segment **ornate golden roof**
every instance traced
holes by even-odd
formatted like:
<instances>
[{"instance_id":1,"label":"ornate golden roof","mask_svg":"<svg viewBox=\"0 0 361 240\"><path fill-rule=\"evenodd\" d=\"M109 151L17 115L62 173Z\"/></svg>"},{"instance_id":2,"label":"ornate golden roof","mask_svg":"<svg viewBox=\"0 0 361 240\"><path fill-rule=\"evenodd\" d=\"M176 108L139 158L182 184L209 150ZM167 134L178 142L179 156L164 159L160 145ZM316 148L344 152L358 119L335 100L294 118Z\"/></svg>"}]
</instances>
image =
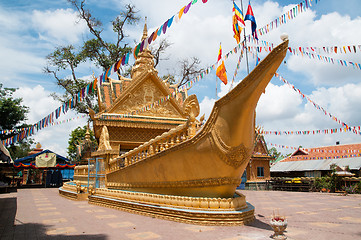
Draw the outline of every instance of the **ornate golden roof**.
<instances>
[{"instance_id":1,"label":"ornate golden roof","mask_svg":"<svg viewBox=\"0 0 361 240\"><path fill-rule=\"evenodd\" d=\"M109 132L109 143L112 151L117 151L118 147L121 149L131 149L181 124L184 124L187 120L187 115L183 107L183 103L187 96L187 92L177 92L177 85L170 85L167 81L163 81L158 75L158 71L154 67L153 55L146 45L143 51L139 53L131 71L131 78L126 78L118 74L119 79L117 80L110 78L98 88L98 92L99 113L96 114L91 111L90 115L93 121L94 133L96 138L100 140L104 126L108 128ZM147 37L147 27L145 23L142 40Z\"/></svg>"},{"instance_id":2,"label":"ornate golden roof","mask_svg":"<svg viewBox=\"0 0 361 240\"><path fill-rule=\"evenodd\" d=\"M119 80L108 78L109 81L102 84L98 90L99 113L92 117L96 120L104 119L108 115L117 115L133 113L131 114L137 117L135 121L143 117L151 121L150 117L164 118L165 122L168 118L186 121L186 116L183 111L182 106L184 101L187 96L187 92L177 92L177 85L171 85L158 76L158 72L154 67L153 55L146 45L143 52L139 53L138 57L135 62L131 72L132 79L123 77L119 75ZM142 39L147 38L147 27L145 23ZM159 102L168 96L170 96L168 101ZM153 103L160 103L155 105Z\"/></svg>"}]
</instances>

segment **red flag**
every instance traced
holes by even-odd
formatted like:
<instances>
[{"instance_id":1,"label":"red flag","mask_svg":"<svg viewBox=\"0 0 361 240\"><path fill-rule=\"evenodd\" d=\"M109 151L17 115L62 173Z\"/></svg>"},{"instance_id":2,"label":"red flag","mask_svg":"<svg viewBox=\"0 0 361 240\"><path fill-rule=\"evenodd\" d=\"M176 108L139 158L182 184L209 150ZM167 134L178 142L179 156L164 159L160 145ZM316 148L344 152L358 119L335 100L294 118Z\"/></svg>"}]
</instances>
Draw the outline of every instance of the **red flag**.
<instances>
[{"instance_id":1,"label":"red flag","mask_svg":"<svg viewBox=\"0 0 361 240\"><path fill-rule=\"evenodd\" d=\"M247 12L244 19L245 21L247 20L251 21L252 34L255 39L258 40L257 31L256 32L257 26L256 22L250 2L249 3L248 7Z\"/></svg>"}]
</instances>

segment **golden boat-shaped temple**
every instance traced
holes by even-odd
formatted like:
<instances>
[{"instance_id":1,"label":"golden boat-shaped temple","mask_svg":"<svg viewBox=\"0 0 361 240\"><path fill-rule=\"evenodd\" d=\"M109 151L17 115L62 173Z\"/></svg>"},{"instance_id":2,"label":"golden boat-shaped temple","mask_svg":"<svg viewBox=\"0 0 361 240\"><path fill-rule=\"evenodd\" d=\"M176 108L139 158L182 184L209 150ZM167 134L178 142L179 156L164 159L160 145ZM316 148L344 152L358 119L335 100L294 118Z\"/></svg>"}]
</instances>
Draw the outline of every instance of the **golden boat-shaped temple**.
<instances>
[{"instance_id":1,"label":"golden boat-shaped temple","mask_svg":"<svg viewBox=\"0 0 361 240\"><path fill-rule=\"evenodd\" d=\"M112 207L135 213L188 223L212 225L236 225L250 223L254 218L254 208L236 188L240 185L242 175L251 157L255 142L255 111L259 98L285 57L288 47L288 42L286 38L282 43L273 49L255 68L252 72L227 94L216 102L208 119L204 124L197 119L200 111L198 101L195 95L188 96L186 92L176 92L177 86L173 86L159 78L153 62L153 57L147 48L139 55L132 69L131 80L120 76L118 81L110 79L98 89L99 113L91 113L95 135L98 140L98 150L92 153L92 158L99 158L104 167L103 185L99 186L89 185L89 177L90 165L79 166L75 168L74 182L66 184L58 190L62 196L74 197L82 191L89 192L88 199L89 203ZM169 96L167 100L152 108L140 111L143 107ZM136 114L124 117L129 111ZM143 37L146 37L146 29Z\"/></svg>"}]
</instances>

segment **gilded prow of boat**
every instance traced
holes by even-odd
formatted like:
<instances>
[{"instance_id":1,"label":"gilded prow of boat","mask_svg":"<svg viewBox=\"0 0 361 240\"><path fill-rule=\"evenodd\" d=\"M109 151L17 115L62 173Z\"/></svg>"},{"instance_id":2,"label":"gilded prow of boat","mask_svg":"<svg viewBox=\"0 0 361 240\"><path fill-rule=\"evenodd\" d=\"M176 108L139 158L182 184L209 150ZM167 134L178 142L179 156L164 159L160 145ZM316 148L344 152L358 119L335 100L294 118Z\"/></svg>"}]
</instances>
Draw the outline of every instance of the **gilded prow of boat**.
<instances>
[{"instance_id":1,"label":"gilded prow of boat","mask_svg":"<svg viewBox=\"0 0 361 240\"><path fill-rule=\"evenodd\" d=\"M255 126L255 109L259 98L286 55L288 44L288 39L271 51L247 77L227 94L216 102L208 120L198 132L195 119L199 113L199 107L197 99L192 95L185 103L185 110L188 111L189 119L187 123L176 128L111 161L110 166L106 175L107 187L110 188L160 194L200 197L232 197L236 188L241 183L241 176L248 163L253 150L253 146Z\"/></svg>"}]
</instances>

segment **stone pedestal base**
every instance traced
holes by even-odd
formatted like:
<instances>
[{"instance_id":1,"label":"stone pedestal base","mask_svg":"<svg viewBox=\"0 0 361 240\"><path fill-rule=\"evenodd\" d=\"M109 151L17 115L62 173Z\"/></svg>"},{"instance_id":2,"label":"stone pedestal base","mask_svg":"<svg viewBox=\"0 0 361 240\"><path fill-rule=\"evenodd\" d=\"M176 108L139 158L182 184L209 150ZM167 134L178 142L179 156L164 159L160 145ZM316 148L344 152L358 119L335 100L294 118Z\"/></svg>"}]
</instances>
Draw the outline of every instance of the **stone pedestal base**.
<instances>
[{"instance_id":1,"label":"stone pedestal base","mask_svg":"<svg viewBox=\"0 0 361 240\"><path fill-rule=\"evenodd\" d=\"M59 188L59 195L63 197L65 197L72 200L81 201L86 201L88 198L87 187L81 186L76 186L74 182L68 182L63 184L63 186Z\"/></svg>"},{"instance_id":2,"label":"stone pedestal base","mask_svg":"<svg viewBox=\"0 0 361 240\"><path fill-rule=\"evenodd\" d=\"M254 207L245 201L245 196L239 193L235 194L234 198L213 198L191 197L178 196L154 194L117 190L113 190L98 188L95 194L88 196L89 203L121 210L142 215L191 224L210 225L222 225L227 226L238 225L242 225L250 223L254 220Z\"/></svg>"}]
</instances>

